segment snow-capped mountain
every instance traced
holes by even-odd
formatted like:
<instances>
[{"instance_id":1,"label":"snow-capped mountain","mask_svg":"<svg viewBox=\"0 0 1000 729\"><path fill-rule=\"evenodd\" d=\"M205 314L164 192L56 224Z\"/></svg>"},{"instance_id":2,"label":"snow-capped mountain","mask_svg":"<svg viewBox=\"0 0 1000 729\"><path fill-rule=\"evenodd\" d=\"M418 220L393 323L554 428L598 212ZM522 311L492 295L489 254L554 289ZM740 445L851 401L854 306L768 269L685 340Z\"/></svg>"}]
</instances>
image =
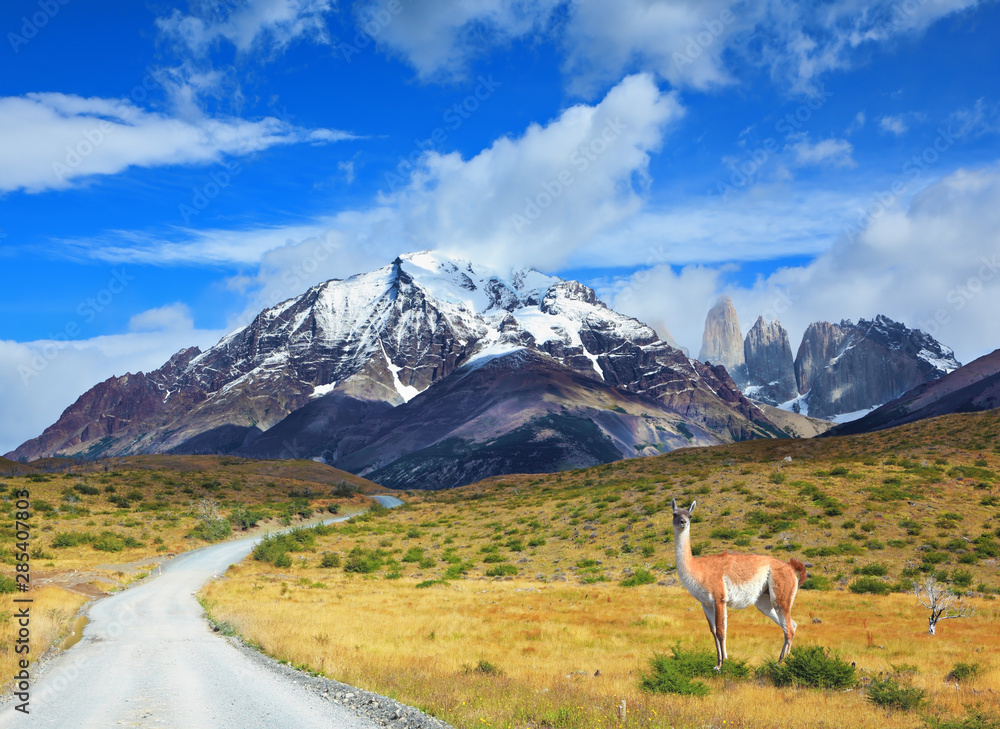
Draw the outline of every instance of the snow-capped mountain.
<instances>
[{"instance_id":1,"label":"snow-capped mountain","mask_svg":"<svg viewBox=\"0 0 1000 729\"><path fill-rule=\"evenodd\" d=\"M22 445L11 455L28 459L57 454L91 457L158 452L230 452L281 457L325 457L335 463L349 457L356 472L387 467L386 456L372 447L405 412L408 424L421 421L420 410L444 397L462 400L465 383L483 382L469 374L482 365L506 381L503 425L480 429L497 435L551 415L554 409L598 426L592 437L606 438L612 446L561 460L559 466L632 455L686 444L780 435L774 425L741 394L724 369L693 361L659 338L652 328L608 308L587 286L529 270L501 271L428 252L404 255L378 270L316 285L300 296L273 306L205 352L193 348L180 352L157 371L113 378L89 390L39 437ZM390 450L398 458L453 436L450 429L433 442L396 443ZM557 396L546 390L546 381L563 381L566 389ZM533 396L527 400L515 395L510 382L520 382ZM513 401L525 402L520 411L533 416L512 417ZM367 449L371 462L361 462L352 453ZM475 433L465 429L462 438L474 443ZM635 418L660 426L642 428Z\"/></svg>"}]
</instances>

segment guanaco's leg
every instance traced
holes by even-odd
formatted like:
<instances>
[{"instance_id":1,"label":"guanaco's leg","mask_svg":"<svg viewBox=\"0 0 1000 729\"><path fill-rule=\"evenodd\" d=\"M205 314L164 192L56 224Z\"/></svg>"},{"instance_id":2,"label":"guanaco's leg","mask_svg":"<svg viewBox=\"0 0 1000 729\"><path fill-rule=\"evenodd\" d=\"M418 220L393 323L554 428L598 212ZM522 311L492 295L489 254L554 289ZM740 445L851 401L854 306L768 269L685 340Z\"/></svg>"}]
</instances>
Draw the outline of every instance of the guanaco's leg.
<instances>
[{"instance_id":1,"label":"guanaco's leg","mask_svg":"<svg viewBox=\"0 0 1000 729\"><path fill-rule=\"evenodd\" d=\"M723 650L719 639L716 615L716 610L712 605L702 604L703 609L713 637L717 654L717 661L720 666L723 659Z\"/></svg>"},{"instance_id":2,"label":"guanaco's leg","mask_svg":"<svg viewBox=\"0 0 1000 729\"><path fill-rule=\"evenodd\" d=\"M777 622L783 629L785 640L779 658L779 662L787 656L790 651L797 626L795 622L791 617L791 611L798 584L797 576L793 573L789 574L771 572L769 579L769 591L771 595L772 610L777 614Z\"/></svg>"},{"instance_id":3,"label":"guanaco's leg","mask_svg":"<svg viewBox=\"0 0 1000 729\"><path fill-rule=\"evenodd\" d=\"M772 596L772 591L770 587L771 579L769 579L769 589L764 591L754 604L758 610L778 625L783 631L785 639L779 658L779 662L783 659L790 646L787 627L779 607L775 605Z\"/></svg>"},{"instance_id":4,"label":"guanaco's leg","mask_svg":"<svg viewBox=\"0 0 1000 729\"><path fill-rule=\"evenodd\" d=\"M726 649L727 611L725 602L721 600L716 600L715 605L715 630L717 641L717 651L718 663L715 670L721 670L724 659L727 658Z\"/></svg>"}]
</instances>

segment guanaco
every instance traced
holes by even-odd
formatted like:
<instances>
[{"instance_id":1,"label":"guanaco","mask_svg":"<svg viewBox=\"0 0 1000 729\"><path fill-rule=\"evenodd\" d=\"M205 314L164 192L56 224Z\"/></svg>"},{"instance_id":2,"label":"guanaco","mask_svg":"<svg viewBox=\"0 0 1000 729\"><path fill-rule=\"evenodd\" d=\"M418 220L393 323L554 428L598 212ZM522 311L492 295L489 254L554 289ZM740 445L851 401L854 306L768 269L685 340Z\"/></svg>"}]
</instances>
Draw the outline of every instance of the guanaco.
<instances>
[{"instance_id":1,"label":"guanaco","mask_svg":"<svg viewBox=\"0 0 1000 729\"><path fill-rule=\"evenodd\" d=\"M718 663L715 669L720 671L726 657L727 608L740 609L753 605L783 629L785 639L778 661L783 660L790 650L797 626L791 615L792 605L799 586L805 582L807 576L804 564L793 558L787 563L775 558L766 556L723 553L715 555L696 557L692 555L690 537L691 514L697 504L694 500L688 509L677 508L676 500L672 498L673 520L677 568L681 582L691 595L701 603L715 642Z\"/></svg>"}]
</instances>

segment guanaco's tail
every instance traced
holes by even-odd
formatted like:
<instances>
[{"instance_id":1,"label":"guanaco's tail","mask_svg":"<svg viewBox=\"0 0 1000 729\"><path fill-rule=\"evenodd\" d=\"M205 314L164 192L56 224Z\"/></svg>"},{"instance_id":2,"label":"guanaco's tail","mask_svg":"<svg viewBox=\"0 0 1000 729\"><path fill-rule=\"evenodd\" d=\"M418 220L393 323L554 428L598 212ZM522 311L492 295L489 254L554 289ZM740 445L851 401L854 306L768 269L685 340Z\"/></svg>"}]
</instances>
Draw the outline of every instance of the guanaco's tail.
<instances>
[{"instance_id":1,"label":"guanaco's tail","mask_svg":"<svg viewBox=\"0 0 1000 729\"><path fill-rule=\"evenodd\" d=\"M798 585L800 586L807 580L807 574L805 566L801 562L794 558L792 558L788 561L791 566L799 575Z\"/></svg>"}]
</instances>

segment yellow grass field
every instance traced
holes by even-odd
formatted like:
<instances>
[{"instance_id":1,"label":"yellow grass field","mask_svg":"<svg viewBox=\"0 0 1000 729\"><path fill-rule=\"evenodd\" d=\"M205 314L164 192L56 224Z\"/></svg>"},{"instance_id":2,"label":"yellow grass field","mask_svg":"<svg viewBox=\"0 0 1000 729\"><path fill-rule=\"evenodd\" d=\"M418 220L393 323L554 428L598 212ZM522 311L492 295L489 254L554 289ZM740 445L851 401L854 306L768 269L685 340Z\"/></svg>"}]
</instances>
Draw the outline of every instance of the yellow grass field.
<instances>
[{"instance_id":1,"label":"yellow grass field","mask_svg":"<svg viewBox=\"0 0 1000 729\"><path fill-rule=\"evenodd\" d=\"M376 581L340 576L321 577L327 587L306 586L293 579L300 574L315 578L315 570L301 569L286 575L248 565L232 569L227 579L210 586L203 595L215 620L225 622L268 654L351 684L395 697L462 727L667 727L912 727L918 724L912 714L891 714L868 703L862 693L767 687L754 681L724 684L712 680L712 693L704 698L652 695L638 691L637 680L654 652L666 653L672 644L714 650L700 606L680 588L559 585L523 581L499 582L474 580L417 590L413 580ZM910 595L860 597L844 593L801 592L797 601L798 643L831 646L866 671L889 671L892 664L910 663L918 667L914 683L927 691L937 710L960 716L966 703L1000 703L1000 605L985 602L974 618L940 623L937 637L927 635L926 618ZM752 609L730 614L730 656L757 664L776 657L782 640L779 628ZM974 683L945 684L944 677L958 661L980 662L982 671ZM482 660L499 669L496 675L476 670ZM626 701L626 722L618 720L617 706Z\"/></svg>"},{"instance_id":2,"label":"yellow grass field","mask_svg":"<svg viewBox=\"0 0 1000 729\"><path fill-rule=\"evenodd\" d=\"M212 617L272 655L339 680L398 698L463 727L681 726L686 727L924 727L936 716L964 729L1000 726L1000 564L1000 496L1000 412L971 416L953 416L864 437L815 441L761 441L687 451L562 473L501 477L445 493L408 493L406 506L391 512L376 511L294 544L274 543L205 588L201 596ZM677 584L669 501L674 495L684 504L699 499L691 540L704 553L725 550L794 556L807 563L814 590L800 590L793 614L799 625L797 645L825 646L855 664L866 680L883 671L928 692L920 712L889 712L868 702L863 688L845 692L773 687L762 682L709 680L711 693L703 698L643 693L637 683L654 653L669 653L672 645L712 652L712 641L699 605ZM753 609L730 613L729 654L757 666L778 656L782 637L779 629ZM907 589L929 574L948 584L978 609L974 617L941 622L936 637L927 636L926 613ZM978 675L958 682L945 679L957 662L977 665ZM889 595L851 592L873 586ZM979 706L987 718L964 713Z\"/></svg>"}]
</instances>

